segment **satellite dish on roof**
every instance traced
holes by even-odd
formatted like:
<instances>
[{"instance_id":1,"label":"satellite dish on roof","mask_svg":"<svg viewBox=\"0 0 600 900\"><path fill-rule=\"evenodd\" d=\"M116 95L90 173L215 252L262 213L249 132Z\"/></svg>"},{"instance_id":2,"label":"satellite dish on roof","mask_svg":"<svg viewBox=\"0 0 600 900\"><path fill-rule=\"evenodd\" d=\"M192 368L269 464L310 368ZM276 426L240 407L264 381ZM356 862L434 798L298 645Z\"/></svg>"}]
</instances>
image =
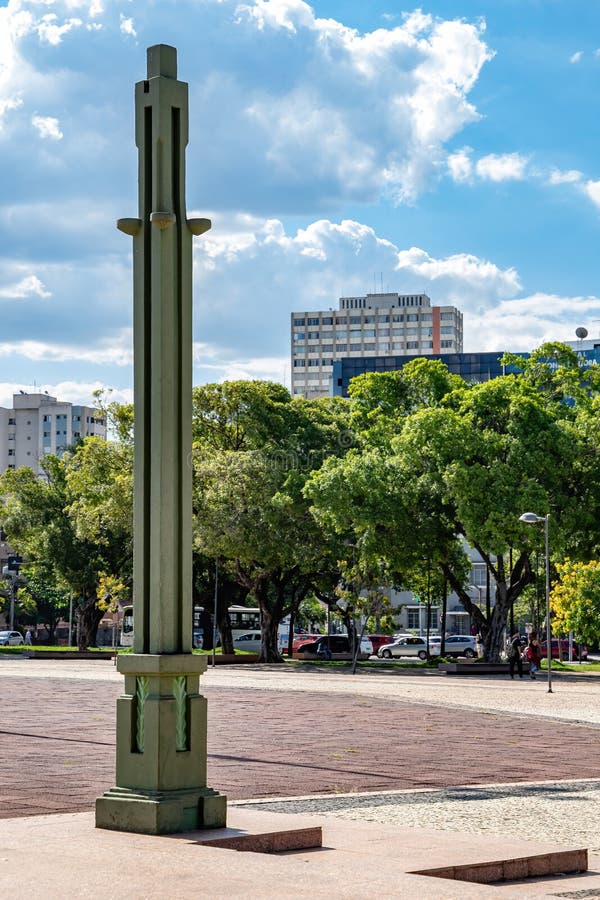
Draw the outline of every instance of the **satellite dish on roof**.
<instances>
[{"instance_id":1,"label":"satellite dish on roof","mask_svg":"<svg viewBox=\"0 0 600 900\"><path fill-rule=\"evenodd\" d=\"M578 327L576 330L576 335L579 339L583 339L587 337L588 335L588 330L584 327Z\"/></svg>"}]
</instances>

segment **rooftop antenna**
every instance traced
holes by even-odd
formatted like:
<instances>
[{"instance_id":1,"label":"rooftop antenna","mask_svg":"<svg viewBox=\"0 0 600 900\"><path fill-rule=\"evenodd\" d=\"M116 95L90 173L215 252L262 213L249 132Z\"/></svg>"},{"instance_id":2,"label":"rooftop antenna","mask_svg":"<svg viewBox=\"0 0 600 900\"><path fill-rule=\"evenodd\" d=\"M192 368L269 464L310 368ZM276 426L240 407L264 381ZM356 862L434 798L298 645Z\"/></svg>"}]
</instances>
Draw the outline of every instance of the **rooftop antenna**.
<instances>
[{"instance_id":1,"label":"rooftop antenna","mask_svg":"<svg viewBox=\"0 0 600 900\"><path fill-rule=\"evenodd\" d=\"M588 330L584 327L578 327L575 332L577 337L578 338L580 342L588 336Z\"/></svg>"},{"instance_id":2,"label":"rooftop antenna","mask_svg":"<svg viewBox=\"0 0 600 900\"><path fill-rule=\"evenodd\" d=\"M383 274L384 273L380 272L381 294L382 292L383 294Z\"/></svg>"}]
</instances>

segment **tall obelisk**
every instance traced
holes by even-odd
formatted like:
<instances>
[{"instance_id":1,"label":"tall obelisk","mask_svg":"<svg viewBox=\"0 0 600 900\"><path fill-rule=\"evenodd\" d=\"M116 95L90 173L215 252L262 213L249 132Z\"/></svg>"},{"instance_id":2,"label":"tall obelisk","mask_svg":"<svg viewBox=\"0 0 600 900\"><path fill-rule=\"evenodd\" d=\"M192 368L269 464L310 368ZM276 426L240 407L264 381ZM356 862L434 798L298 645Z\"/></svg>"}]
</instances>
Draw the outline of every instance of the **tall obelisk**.
<instances>
[{"instance_id":1,"label":"tall obelisk","mask_svg":"<svg viewBox=\"0 0 600 900\"><path fill-rule=\"evenodd\" d=\"M118 670L125 675L125 695L117 700L117 743L116 786L96 800L96 825L103 828L153 834L223 826L226 819L226 798L206 786L206 701L199 693L199 677L206 669L205 658L192 654L192 517L191 494L192 343L192 237L210 229L209 219L187 219L185 208L185 150L188 140L188 85L177 80L177 52L171 46L157 45L147 49L147 79L135 85L136 142L139 152L139 218L119 219L117 227L134 238L134 397L135 421L134 478L134 653L118 657Z\"/></svg>"}]
</instances>

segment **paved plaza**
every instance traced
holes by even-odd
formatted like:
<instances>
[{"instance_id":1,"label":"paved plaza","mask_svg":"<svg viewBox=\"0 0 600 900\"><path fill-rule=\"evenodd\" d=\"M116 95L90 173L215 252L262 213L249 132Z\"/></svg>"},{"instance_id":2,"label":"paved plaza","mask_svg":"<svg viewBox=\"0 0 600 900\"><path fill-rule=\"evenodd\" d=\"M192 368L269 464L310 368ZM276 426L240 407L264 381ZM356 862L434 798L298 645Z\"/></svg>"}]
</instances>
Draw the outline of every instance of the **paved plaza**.
<instances>
[{"instance_id":1,"label":"paved plaza","mask_svg":"<svg viewBox=\"0 0 600 900\"><path fill-rule=\"evenodd\" d=\"M517 839L583 847L600 853L600 681L593 677L558 676L551 695L544 681L442 676L429 671L416 675L400 670L360 671L354 677L347 670L300 666L219 666L203 675L200 686L209 703L208 784L229 796L231 812L311 816L333 827L371 827L374 835L412 829L418 834L447 834L451 847L458 837L480 842L478 853L486 852L486 834L497 843ZM115 703L124 683L111 661L48 661L0 657L2 716L0 724L0 819L33 823L39 835L49 820L69 824L71 814L90 814L95 798L114 783ZM600 895L600 877L586 876L585 884L571 878L564 889L576 887L589 900ZM423 896L489 896L486 892L455 891L437 886ZM369 890L362 887L339 896L370 897ZM531 895L547 896L541 882Z\"/></svg>"}]
</instances>

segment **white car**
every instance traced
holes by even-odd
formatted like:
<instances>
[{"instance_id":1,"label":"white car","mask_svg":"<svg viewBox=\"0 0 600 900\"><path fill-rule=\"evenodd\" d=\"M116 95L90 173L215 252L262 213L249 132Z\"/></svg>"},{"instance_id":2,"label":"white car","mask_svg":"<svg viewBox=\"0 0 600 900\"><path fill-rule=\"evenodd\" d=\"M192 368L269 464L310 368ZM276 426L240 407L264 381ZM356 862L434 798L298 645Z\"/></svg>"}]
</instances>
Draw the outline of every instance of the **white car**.
<instances>
[{"instance_id":1,"label":"white car","mask_svg":"<svg viewBox=\"0 0 600 900\"><path fill-rule=\"evenodd\" d=\"M20 632L14 631L0 631L0 646L8 646L23 645L24 641L23 637Z\"/></svg>"},{"instance_id":2,"label":"white car","mask_svg":"<svg viewBox=\"0 0 600 900\"><path fill-rule=\"evenodd\" d=\"M240 635L233 640L234 649L252 653L260 653L261 645L261 632L247 632Z\"/></svg>"}]
</instances>

